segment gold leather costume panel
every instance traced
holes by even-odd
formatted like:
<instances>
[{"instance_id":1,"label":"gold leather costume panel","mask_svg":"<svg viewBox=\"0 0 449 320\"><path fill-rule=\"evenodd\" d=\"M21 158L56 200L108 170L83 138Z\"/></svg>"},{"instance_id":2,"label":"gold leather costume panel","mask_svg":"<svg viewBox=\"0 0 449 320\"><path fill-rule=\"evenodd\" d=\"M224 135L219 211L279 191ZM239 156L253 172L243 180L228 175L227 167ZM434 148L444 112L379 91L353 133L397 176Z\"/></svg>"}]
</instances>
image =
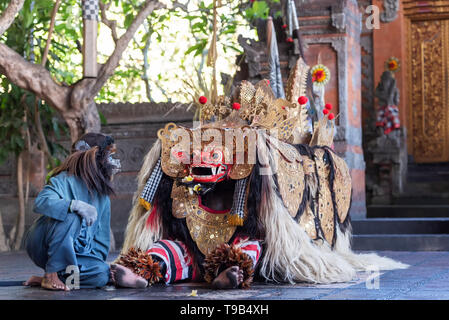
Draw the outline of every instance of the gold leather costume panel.
<instances>
[{"instance_id":1,"label":"gold leather costume panel","mask_svg":"<svg viewBox=\"0 0 449 320\"><path fill-rule=\"evenodd\" d=\"M279 189L283 202L289 213L292 217L296 216L303 197L305 185L304 177L304 173L302 165L299 161L301 157L296 149L290 145L282 143L279 143L278 148L279 152L277 173Z\"/></svg>"},{"instance_id":2,"label":"gold leather costume panel","mask_svg":"<svg viewBox=\"0 0 449 320\"><path fill-rule=\"evenodd\" d=\"M222 243L226 243L230 240L236 229L236 226L228 225L228 219L229 213L209 213L198 205L198 201L196 196L185 201L185 205L187 209L186 223L192 238L195 242L202 253L206 255L215 249Z\"/></svg>"},{"instance_id":3,"label":"gold leather costume panel","mask_svg":"<svg viewBox=\"0 0 449 320\"><path fill-rule=\"evenodd\" d=\"M332 158L334 162L334 192L335 196L336 206L338 213L339 222L342 223L344 222L348 214L351 201L352 180L347 166L345 161L341 158L331 153Z\"/></svg>"},{"instance_id":4,"label":"gold leather costume panel","mask_svg":"<svg viewBox=\"0 0 449 320\"><path fill-rule=\"evenodd\" d=\"M229 213L211 213L199 206L198 197L196 194L190 195L184 186L177 186L174 183L172 191L173 202L172 205L172 214L177 218L185 218L188 230L193 240L197 245L200 250L205 256L219 245L223 243L227 243L231 238L237 227L228 224L228 219Z\"/></svg>"},{"instance_id":5,"label":"gold leather costume panel","mask_svg":"<svg viewBox=\"0 0 449 320\"><path fill-rule=\"evenodd\" d=\"M165 128L158 130L158 137L161 141L162 145L161 152L161 167L163 172L169 176L174 178L179 177L183 177L187 176L187 172L184 171L185 167L182 163L173 158L171 154L172 148L176 146L182 139L182 137L175 134L175 130L179 128L176 124L172 123L168 123ZM178 151L190 151L188 150L175 150Z\"/></svg>"},{"instance_id":6,"label":"gold leather costume panel","mask_svg":"<svg viewBox=\"0 0 449 320\"><path fill-rule=\"evenodd\" d=\"M318 215L320 222L321 228L323 232L324 237L329 244L333 244L335 226L333 202L330 188L329 179L330 168L329 164L324 162L323 157L325 152L324 149L316 149L314 152L317 172L319 184L318 195Z\"/></svg>"}]
</instances>

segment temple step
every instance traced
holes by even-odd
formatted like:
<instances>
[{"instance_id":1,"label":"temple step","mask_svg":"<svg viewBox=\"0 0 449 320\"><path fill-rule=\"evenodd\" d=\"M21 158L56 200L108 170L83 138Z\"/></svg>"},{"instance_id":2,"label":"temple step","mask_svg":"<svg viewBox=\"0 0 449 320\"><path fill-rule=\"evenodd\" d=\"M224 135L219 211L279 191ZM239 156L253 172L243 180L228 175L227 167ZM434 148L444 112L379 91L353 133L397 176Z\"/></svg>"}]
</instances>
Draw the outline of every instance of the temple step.
<instances>
[{"instance_id":1,"label":"temple step","mask_svg":"<svg viewBox=\"0 0 449 320\"><path fill-rule=\"evenodd\" d=\"M449 251L449 218L370 218L372 219L356 220L352 221L353 231L352 247L354 250L367 251L380 251L384 250L393 251Z\"/></svg>"},{"instance_id":2,"label":"temple step","mask_svg":"<svg viewBox=\"0 0 449 320\"><path fill-rule=\"evenodd\" d=\"M415 200L417 204L411 204L383 205L371 205L367 206L367 218L426 218L445 217L449 217L449 199L436 198L435 201L441 201L442 204L420 204L419 198L416 198ZM429 201L428 199L423 201Z\"/></svg>"},{"instance_id":3,"label":"temple step","mask_svg":"<svg viewBox=\"0 0 449 320\"><path fill-rule=\"evenodd\" d=\"M412 178L419 178L419 179L423 178L429 181L435 180L436 181L447 179L449 174L449 163L437 163L421 164L417 164L409 161L407 168L407 181L415 180ZM417 182L422 182L422 180L417 180Z\"/></svg>"},{"instance_id":4,"label":"temple step","mask_svg":"<svg viewBox=\"0 0 449 320\"><path fill-rule=\"evenodd\" d=\"M406 234L402 235L353 235L352 249L358 251L449 251L449 235L413 235Z\"/></svg>"},{"instance_id":5,"label":"temple step","mask_svg":"<svg viewBox=\"0 0 449 320\"><path fill-rule=\"evenodd\" d=\"M449 218L397 218L399 219L391 218L379 218L375 219L352 220L353 233L360 235L383 234L442 234L446 233L449 234Z\"/></svg>"},{"instance_id":6,"label":"temple step","mask_svg":"<svg viewBox=\"0 0 449 320\"><path fill-rule=\"evenodd\" d=\"M440 194L436 195L434 194L433 196L429 196L423 197L408 195L410 196L404 196L396 198L393 199L393 204L396 205L419 205L423 206L430 205L449 205L449 194Z\"/></svg>"}]
</instances>

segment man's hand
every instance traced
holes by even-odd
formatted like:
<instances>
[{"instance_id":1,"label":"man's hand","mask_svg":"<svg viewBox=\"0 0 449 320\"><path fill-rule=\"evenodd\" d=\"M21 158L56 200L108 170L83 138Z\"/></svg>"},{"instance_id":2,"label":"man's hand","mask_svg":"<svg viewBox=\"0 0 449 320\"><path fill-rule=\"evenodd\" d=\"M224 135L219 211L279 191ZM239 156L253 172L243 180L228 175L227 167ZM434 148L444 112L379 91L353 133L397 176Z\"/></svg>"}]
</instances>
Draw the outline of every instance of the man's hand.
<instances>
[{"instance_id":1,"label":"man's hand","mask_svg":"<svg viewBox=\"0 0 449 320\"><path fill-rule=\"evenodd\" d=\"M87 226L91 226L97 219L97 211L95 207L87 203L80 200L72 200L70 207L71 211L76 213L86 220L86 222Z\"/></svg>"}]
</instances>

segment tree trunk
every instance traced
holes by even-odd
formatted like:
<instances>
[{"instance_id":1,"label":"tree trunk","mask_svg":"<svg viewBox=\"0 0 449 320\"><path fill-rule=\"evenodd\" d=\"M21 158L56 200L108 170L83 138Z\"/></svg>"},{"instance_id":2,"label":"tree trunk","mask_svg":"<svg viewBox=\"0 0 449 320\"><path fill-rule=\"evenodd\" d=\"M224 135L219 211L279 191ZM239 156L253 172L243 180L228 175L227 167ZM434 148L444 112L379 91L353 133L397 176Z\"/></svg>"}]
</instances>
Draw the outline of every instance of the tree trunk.
<instances>
[{"instance_id":1,"label":"tree trunk","mask_svg":"<svg viewBox=\"0 0 449 320\"><path fill-rule=\"evenodd\" d=\"M0 73L4 75L14 84L37 95L60 113L69 126L72 142L76 141L81 135L87 132L97 132L101 130L101 125L94 99L118 66L123 54L138 28L153 10L165 7L162 3L155 0L146 0L129 27L121 37L117 39L115 49L104 65L100 68L97 78L85 78L69 87L56 83L48 70L42 66L27 61L13 50L4 44L0 43ZM14 19L13 18L23 5L23 0L13 0L0 18L0 35L8 28Z\"/></svg>"},{"instance_id":2,"label":"tree trunk","mask_svg":"<svg viewBox=\"0 0 449 320\"><path fill-rule=\"evenodd\" d=\"M17 162L17 183L18 191L19 211L16 222L15 230L14 235L11 236L11 239L13 239L12 249L19 250L20 248L24 232L25 222L25 202L23 190L23 159L24 151L18 155Z\"/></svg>"},{"instance_id":3,"label":"tree trunk","mask_svg":"<svg viewBox=\"0 0 449 320\"><path fill-rule=\"evenodd\" d=\"M0 17L0 36L8 29L13 22L15 18L16 13L21 9L24 3L24 0L12 0L6 9L2 13Z\"/></svg>"},{"instance_id":4,"label":"tree trunk","mask_svg":"<svg viewBox=\"0 0 449 320\"><path fill-rule=\"evenodd\" d=\"M0 74L4 75L13 83L19 87L35 94L38 98L43 100L58 112L66 122L69 128L72 142L74 142L86 132L101 132L101 122L94 99L118 66L123 54L138 28L152 11L166 6L156 0L146 0L142 5L140 10L124 34L118 39L115 23L106 21L106 25L111 28L116 46L113 52L104 65L100 68L97 78L85 78L69 87L56 82L48 70L44 67L51 40L51 35L60 1L57 0L53 9L51 24L43 58L42 65L29 62L16 52L4 44L0 42ZM23 156L21 153L17 159L17 180L19 204L19 212L16 224L10 234L10 244L5 234L0 215L0 251L10 246L14 249L20 249L24 231L25 221L25 204L23 190ZM7 30L24 4L24 0L11 0L8 6L0 16L0 37ZM104 11L105 6L100 1L100 6L102 10L102 17L107 20ZM45 138L43 139L41 131L42 148L45 149ZM40 123L36 121L38 128Z\"/></svg>"},{"instance_id":5,"label":"tree trunk","mask_svg":"<svg viewBox=\"0 0 449 320\"><path fill-rule=\"evenodd\" d=\"M7 242L7 238L3 225L2 217L2 213L0 211L0 252L4 252L9 251L9 247Z\"/></svg>"}]
</instances>

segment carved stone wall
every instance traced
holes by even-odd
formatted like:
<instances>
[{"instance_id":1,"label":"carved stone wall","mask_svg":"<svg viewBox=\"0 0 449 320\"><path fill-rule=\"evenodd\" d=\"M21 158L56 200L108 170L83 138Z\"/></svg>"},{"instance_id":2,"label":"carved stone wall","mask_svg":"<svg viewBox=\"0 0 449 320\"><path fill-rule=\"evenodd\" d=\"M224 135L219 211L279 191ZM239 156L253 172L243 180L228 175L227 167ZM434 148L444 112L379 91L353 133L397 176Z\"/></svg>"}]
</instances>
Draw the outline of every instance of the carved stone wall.
<instances>
[{"instance_id":1,"label":"carved stone wall","mask_svg":"<svg viewBox=\"0 0 449 320\"><path fill-rule=\"evenodd\" d=\"M400 134L385 141L386 137L371 135L370 125L371 121L369 108L365 109L364 126L365 158L367 162L367 195L368 203L388 203L400 193L402 184L405 180L407 164L407 154L412 155L408 158L414 162L449 162L449 119L445 108L448 95L447 79L449 74L447 60L449 44L449 1L371 0L373 4L381 9L380 28L372 31L372 54L374 82L378 82L384 69L384 62L391 56L398 58L401 68L395 75L401 98L399 109L402 128ZM378 106L375 100L372 111ZM365 1L359 1L360 6Z\"/></svg>"},{"instance_id":2,"label":"carved stone wall","mask_svg":"<svg viewBox=\"0 0 449 320\"><path fill-rule=\"evenodd\" d=\"M365 163L362 145L362 51L361 46L362 16L356 0L333 1L329 0L299 2L298 8L300 29L303 38L305 55L309 65L313 65L319 62L318 59L331 70L333 79L326 87L325 101L335 105L335 110L339 115L337 126L337 133L334 141L335 151L343 157L349 165L353 183L353 195L350 215L356 219L364 218L366 214L365 189Z\"/></svg>"},{"instance_id":3,"label":"carved stone wall","mask_svg":"<svg viewBox=\"0 0 449 320\"><path fill-rule=\"evenodd\" d=\"M350 168L354 186L351 210L350 215L357 219L366 217L365 186L365 163L362 145L362 90L361 29L362 23L361 14L356 0L305 0L296 2L299 26L305 53L306 62L312 66L319 61L328 67L332 74L331 81L326 85L325 101L334 105L333 111L339 114L337 121L337 132L334 140L335 151L346 160ZM246 61L237 77L237 82L244 79L255 82L268 77L269 67L267 59L267 47L262 36L260 41L242 41L246 55ZM292 45L285 42L285 33L281 29L282 21L275 21L282 75L285 82L288 77L292 53Z\"/></svg>"}]
</instances>

